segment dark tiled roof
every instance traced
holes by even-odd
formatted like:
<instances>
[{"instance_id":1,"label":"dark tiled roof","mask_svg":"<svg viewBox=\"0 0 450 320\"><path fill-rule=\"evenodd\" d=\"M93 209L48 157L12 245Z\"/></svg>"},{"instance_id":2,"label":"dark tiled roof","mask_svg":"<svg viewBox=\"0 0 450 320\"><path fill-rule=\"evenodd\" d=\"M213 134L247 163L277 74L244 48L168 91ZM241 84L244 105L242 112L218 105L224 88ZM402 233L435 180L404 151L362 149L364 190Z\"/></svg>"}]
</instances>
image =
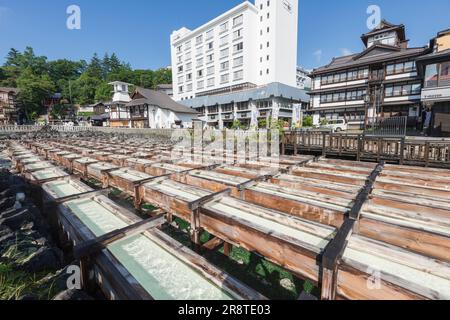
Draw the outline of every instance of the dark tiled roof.
<instances>
[{"instance_id":1,"label":"dark tiled roof","mask_svg":"<svg viewBox=\"0 0 450 320\"><path fill-rule=\"evenodd\" d=\"M383 45L376 45L367 49L361 53L337 58L334 58L330 64L316 69L311 74L315 75L323 73L336 71L349 68L361 66L365 66L372 63L388 61L402 58L410 56L417 56L424 53L427 50L426 47L416 48L409 48L403 49L401 48ZM379 53L366 56L366 54L377 49L381 49Z\"/></svg>"},{"instance_id":2,"label":"dark tiled roof","mask_svg":"<svg viewBox=\"0 0 450 320\"><path fill-rule=\"evenodd\" d=\"M138 87L135 91L145 98L134 99L125 106L134 106L146 104L150 105L154 105L164 109L170 110L174 112L181 113L194 114L198 114L195 110L180 104L176 102L165 93L153 90Z\"/></svg>"}]
</instances>

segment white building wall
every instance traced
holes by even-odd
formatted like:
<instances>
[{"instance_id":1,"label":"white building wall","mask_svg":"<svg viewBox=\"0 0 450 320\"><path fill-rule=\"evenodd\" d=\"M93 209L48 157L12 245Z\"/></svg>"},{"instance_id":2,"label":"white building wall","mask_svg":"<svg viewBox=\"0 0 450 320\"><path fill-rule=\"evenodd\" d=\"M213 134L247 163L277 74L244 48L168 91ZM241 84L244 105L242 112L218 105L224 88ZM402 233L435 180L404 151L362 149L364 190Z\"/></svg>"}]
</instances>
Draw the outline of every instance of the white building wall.
<instances>
[{"instance_id":1,"label":"white building wall","mask_svg":"<svg viewBox=\"0 0 450 320\"><path fill-rule=\"evenodd\" d=\"M177 101L196 97L198 93L218 89L249 82L259 86L273 82L278 82L296 87L298 10L298 0L255 0L255 5L246 1L218 17L192 31L185 28L173 32L171 36L171 47L174 99ZM243 56L244 65L234 68L234 59ZM234 53L234 45L243 42L243 51L239 53ZM233 26L233 20L243 14L243 21L241 25ZM221 50L229 48L228 58L220 58ZM214 65L214 74L210 76L206 75L207 68ZM228 61L229 65L228 70L220 71L221 64ZM221 46L221 38L228 35L228 45ZM242 36L234 40L234 32L242 29ZM242 79L235 80L235 75L237 71L242 71L243 75ZM206 41L207 32L213 29L213 38ZM228 29L222 33L220 26L228 22ZM207 64L209 54L214 54L214 62ZM201 44L196 45L196 40L199 35L203 37ZM203 64L197 68L197 59L203 59ZM214 49L209 50L207 46L212 40ZM203 77L199 78L196 73L203 69ZM214 79L214 85L208 86L208 79ZM190 62L193 68L187 72L186 67ZM222 81L221 76L228 75L228 81ZM188 82L185 77L190 73L192 80ZM203 86L198 86L198 81L203 81ZM179 71L179 66L183 66L183 72ZM181 53L176 49L181 46ZM182 85L184 92L179 92ZM192 86L192 91L187 88Z\"/></svg>"}]
</instances>

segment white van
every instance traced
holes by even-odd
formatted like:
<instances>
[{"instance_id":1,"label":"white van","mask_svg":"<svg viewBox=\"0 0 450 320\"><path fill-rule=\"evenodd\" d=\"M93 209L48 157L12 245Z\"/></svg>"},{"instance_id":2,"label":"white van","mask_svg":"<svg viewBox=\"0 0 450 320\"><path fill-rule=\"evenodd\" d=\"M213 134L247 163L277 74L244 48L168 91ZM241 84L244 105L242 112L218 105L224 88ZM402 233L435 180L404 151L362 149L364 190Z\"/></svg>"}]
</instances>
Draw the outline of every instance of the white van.
<instances>
[{"instance_id":1,"label":"white van","mask_svg":"<svg viewBox=\"0 0 450 320\"><path fill-rule=\"evenodd\" d=\"M323 129L327 129L333 131L331 132L336 132L347 131L348 129L348 123L343 119L340 119L336 120L329 120L327 125L324 125L319 128Z\"/></svg>"}]
</instances>

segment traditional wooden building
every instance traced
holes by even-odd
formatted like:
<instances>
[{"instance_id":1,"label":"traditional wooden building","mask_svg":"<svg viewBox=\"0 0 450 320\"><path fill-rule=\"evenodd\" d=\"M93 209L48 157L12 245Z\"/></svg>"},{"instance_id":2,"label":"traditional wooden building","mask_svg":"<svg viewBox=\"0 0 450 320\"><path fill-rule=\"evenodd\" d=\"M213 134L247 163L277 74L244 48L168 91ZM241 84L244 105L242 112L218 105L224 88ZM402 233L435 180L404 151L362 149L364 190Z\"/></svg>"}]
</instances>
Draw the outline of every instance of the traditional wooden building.
<instances>
[{"instance_id":1,"label":"traditional wooden building","mask_svg":"<svg viewBox=\"0 0 450 320\"><path fill-rule=\"evenodd\" d=\"M422 78L417 74L416 59L427 52L427 47L409 48L404 25L395 25L383 20L376 28L368 33L363 34L361 38L366 48L363 52L333 59L328 65L315 69L312 73L313 85L311 93L311 104L310 111L314 118L314 123L318 125L321 119L333 120L338 119L344 119L348 122L350 128L360 129L366 123L372 120L397 116L407 116L409 126L417 126L421 112L421 100Z\"/></svg>"},{"instance_id":2,"label":"traditional wooden building","mask_svg":"<svg viewBox=\"0 0 450 320\"><path fill-rule=\"evenodd\" d=\"M424 126L429 129L428 133L437 136L450 136L450 29L438 33L437 37L431 40L430 45L429 53L421 57L417 60L419 74L424 77L424 86L422 92L422 102L426 112L429 113L428 119L424 118Z\"/></svg>"},{"instance_id":3,"label":"traditional wooden building","mask_svg":"<svg viewBox=\"0 0 450 320\"><path fill-rule=\"evenodd\" d=\"M132 100L125 107L129 115L132 128L151 128L156 129L185 128L192 127L193 120L197 118L197 112L193 109L180 104L176 102L169 96L162 92L138 87L132 96Z\"/></svg>"},{"instance_id":4,"label":"traditional wooden building","mask_svg":"<svg viewBox=\"0 0 450 320\"><path fill-rule=\"evenodd\" d=\"M0 87L0 124L13 124L18 123L19 117L19 111L17 102L16 98L19 92L19 89L15 88L4 87Z\"/></svg>"}]
</instances>

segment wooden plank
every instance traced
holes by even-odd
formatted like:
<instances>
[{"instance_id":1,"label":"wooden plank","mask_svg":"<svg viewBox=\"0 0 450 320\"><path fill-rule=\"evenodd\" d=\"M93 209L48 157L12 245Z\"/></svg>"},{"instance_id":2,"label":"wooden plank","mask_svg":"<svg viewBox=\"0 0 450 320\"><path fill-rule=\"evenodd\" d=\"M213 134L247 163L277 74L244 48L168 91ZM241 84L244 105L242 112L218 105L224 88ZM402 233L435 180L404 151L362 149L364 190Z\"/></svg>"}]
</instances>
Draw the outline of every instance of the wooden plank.
<instances>
[{"instance_id":1,"label":"wooden plank","mask_svg":"<svg viewBox=\"0 0 450 320\"><path fill-rule=\"evenodd\" d=\"M152 228L159 227L166 222L163 215L158 215L158 216L145 220L136 223L128 226L124 228L110 232L94 239L89 240L77 246L75 246L73 251L75 259L81 259L91 255L96 254L101 251L105 249L109 245L124 238L133 236L141 233L147 230Z\"/></svg>"}]
</instances>

